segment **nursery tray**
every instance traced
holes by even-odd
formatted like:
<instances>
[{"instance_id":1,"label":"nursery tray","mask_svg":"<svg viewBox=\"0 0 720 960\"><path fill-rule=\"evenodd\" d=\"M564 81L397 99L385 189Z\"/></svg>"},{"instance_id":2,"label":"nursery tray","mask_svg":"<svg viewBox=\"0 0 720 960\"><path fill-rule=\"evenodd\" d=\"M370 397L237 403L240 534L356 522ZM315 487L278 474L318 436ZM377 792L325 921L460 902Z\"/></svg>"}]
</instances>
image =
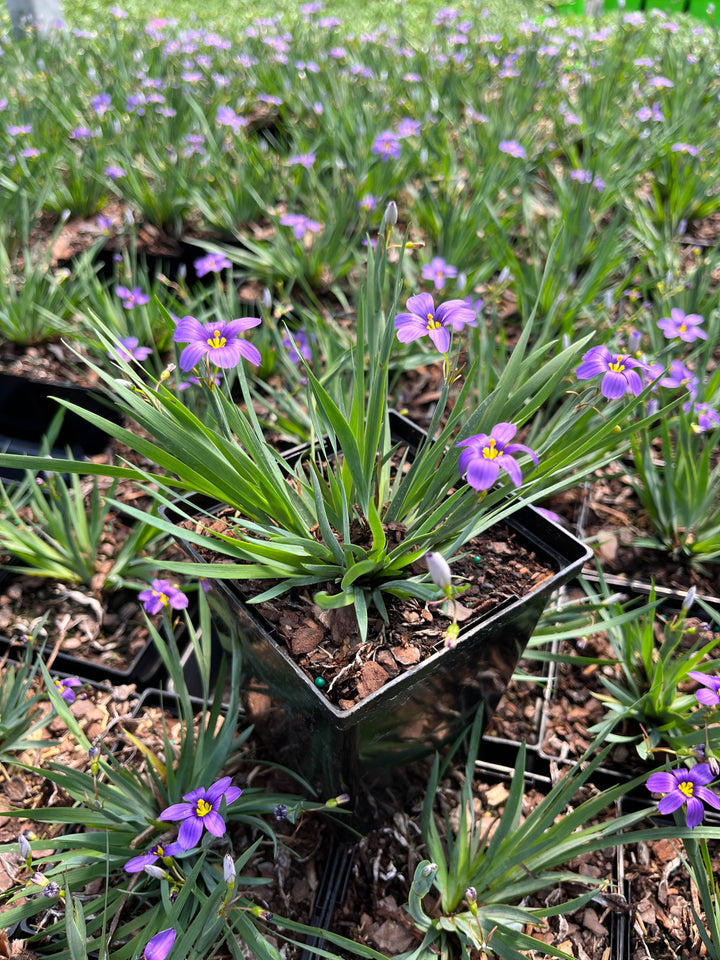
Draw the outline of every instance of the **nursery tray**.
<instances>
[{"instance_id":1,"label":"nursery tray","mask_svg":"<svg viewBox=\"0 0 720 960\"><path fill-rule=\"evenodd\" d=\"M101 453L107 448L109 435L73 411L65 409L57 400L66 401L117 423L121 422L120 412L98 391L90 388L44 381L34 381L12 374L0 373L0 452L12 454L37 456L46 453L50 456L62 459L66 457L69 449L72 458L81 459ZM44 450L44 439L54 419L64 409L64 414L52 447ZM4 467L0 469L0 479L17 480L23 478L24 470Z\"/></svg>"}]
</instances>

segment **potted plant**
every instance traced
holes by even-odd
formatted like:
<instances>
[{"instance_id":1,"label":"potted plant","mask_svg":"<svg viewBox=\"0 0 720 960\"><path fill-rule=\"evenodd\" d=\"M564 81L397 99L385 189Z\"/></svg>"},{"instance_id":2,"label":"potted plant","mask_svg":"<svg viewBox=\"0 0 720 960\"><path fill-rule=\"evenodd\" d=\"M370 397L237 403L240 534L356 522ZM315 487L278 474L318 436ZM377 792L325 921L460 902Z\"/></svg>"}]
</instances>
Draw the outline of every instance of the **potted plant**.
<instances>
[{"instance_id":1,"label":"potted plant","mask_svg":"<svg viewBox=\"0 0 720 960\"><path fill-rule=\"evenodd\" d=\"M403 755L433 748L440 738L453 737L484 696L493 707L551 592L577 570L589 554L580 543L534 510L529 503L569 483L578 465L591 470L608 461L644 420L628 423L628 413L646 395L627 378L630 400L599 416L591 404L566 406L565 417L573 422L573 444L556 424L553 440L537 452L513 440L565 378L593 335L559 349L539 371L531 346L535 312L531 315L492 392L482 398L472 396L472 371L461 381L455 342L477 315L463 300L451 300L437 306L427 292L409 298L406 312L399 311L404 241L392 242L396 208L391 203L381 223L376 252L369 244L367 278L359 294L355 341L344 360L322 372L301 357L307 387L303 412L312 425L308 448L282 455L269 443L255 410L253 392L241 361L260 364L259 350L239 335L262 321L252 317L206 324L185 316L174 328L174 341L185 345L178 359L182 370L197 370L209 405L201 420L165 387L165 374L154 382L128 363L122 383L96 367L122 410L142 427L142 435L88 415L161 469L153 475L132 466L96 466L100 474L151 481L154 497L173 509L166 519L147 517L148 522L202 550L207 563L166 563L166 569L214 580L246 582L233 593L243 614L224 612L226 622L241 621L251 661L286 704L292 734L315 734L324 766L314 772L327 786L357 782L357 772L366 761L397 762L399 741ZM331 703L328 694L338 672L308 679L280 655L272 668L261 668L270 639L261 622L250 630L247 602L262 613L283 600L323 626L328 664L346 672L358 664L360 679L352 705ZM426 436L402 437L389 408L389 373L397 347L428 335L444 366L440 396ZM501 552L498 573L512 566L509 534L528 559L535 553L544 566L527 584L489 609L478 587L490 555ZM379 657L388 634L395 639L413 668L381 685ZM74 462L0 457L0 463L76 471ZM408 608L416 615L415 627L398 636L391 618L399 612L406 623ZM400 709L412 702L416 677L424 689L410 719ZM312 757L297 745L294 762L313 767ZM426 628L433 632L429 651L415 644ZM400 260L393 280L387 267L391 254ZM600 372L586 359L583 377ZM442 725L431 715L433 706L444 715ZM481 666L480 646L487 650L487 665ZM534 465L523 483L527 459ZM437 625L436 606L446 615ZM225 374L218 385L216 367Z\"/></svg>"}]
</instances>

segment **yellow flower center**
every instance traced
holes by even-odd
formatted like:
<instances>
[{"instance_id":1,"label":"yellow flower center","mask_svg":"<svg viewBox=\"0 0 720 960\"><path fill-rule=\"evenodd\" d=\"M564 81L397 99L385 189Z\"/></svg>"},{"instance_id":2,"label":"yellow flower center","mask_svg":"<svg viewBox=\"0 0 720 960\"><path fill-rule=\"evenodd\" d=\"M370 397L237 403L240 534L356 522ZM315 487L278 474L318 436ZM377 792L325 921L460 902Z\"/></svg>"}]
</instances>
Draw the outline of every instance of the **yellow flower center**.
<instances>
[{"instance_id":1,"label":"yellow flower center","mask_svg":"<svg viewBox=\"0 0 720 960\"><path fill-rule=\"evenodd\" d=\"M63 682L59 680L55 680L54 682L56 686L60 692L63 692L64 688L64 686Z\"/></svg>"},{"instance_id":2,"label":"yellow flower center","mask_svg":"<svg viewBox=\"0 0 720 960\"><path fill-rule=\"evenodd\" d=\"M434 314L428 312L427 317L427 329L429 330L433 329L437 329L441 327L441 323L434 319Z\"/></svg>"},{"instance_id":3,"label":"yellow flower center","mask_svg":"<svg viewBox=\"0 0 720 960\"><path fill-rule=\"evenodd\" d=\"M162 592L158 591L153 591L153 595L158 599L163 606L168 604L169 600L168 596Z\"/></svg>"},{"instance_id":4,"label":"yellow flower center","mask_svg":"<svg viewBox=\"0 0 720 960\"><path fill-rule=\"evenodd\" d=\"M495 439L491 437L488 441L487 445L483 448L482 454L484 459L495 459L500 455L500 451L497 448Z\"/></svg>"},{"instance_id":5,"label":"yellow flower center","mask_svg":"<svg viewBox=\"0 0 720 960\"><path fill-rule=\"evenodd\" d=\"M681 332L685 332L687 329L687 325L683 323L684 324L679 325L678 330Z\"/></svg>"},{"instance_id":6,"label":"yellow flower center","mask_svg":"<svg viewBox=\"0 0 720 960\"><path fill-rule=\"evenodd\" d=\"M623 362L622 363L623 358L617 355L614 362L609 363L609 369L615 372L623 373L625 366Z\"/></svg>"},{"instance_id":7,"label":"yellow flower center","mask_svg":"<svg viewBox=\"0 0 720 960\"><path fill-rule=\"evenodd\" d=\"M694 789L694 783L690 781L683 781L678 784L678 788L685 796L689 798L693 797Z\"/></svg>"},{"instance_id":8,"label":"yellow flower center","mask_svg":"<svg viewBox=\"0 0 720 960\"><path fill-rule=\"evenodd\" d=\"M164 849L161 844L157 844L155 850L156 855L161 858L164 858Z\"/></svg>"},{"instance_id":9,"label":"yellow flower center","mask_svg":"<svg viewBox=\"0 0 720 960\"><path fill-rule=\"evenodd\" d=\"M210 813L212 809L212 805L205 800L201 799L196 802L196 815L199 817L203 817Z\"/></svg>"},{"instance_id":10,"label":"yellow flower center","mask_svg":"<svg viewBox=\"0 0 720 960\"><path fill-rule=\"evenodd\" d=\"M209 346L213 349L221 348L225 346L227 341L225 337L221 337L220 332L217 328L214 332L214 336L206 341Z\"/></svg>"}]
</instances>

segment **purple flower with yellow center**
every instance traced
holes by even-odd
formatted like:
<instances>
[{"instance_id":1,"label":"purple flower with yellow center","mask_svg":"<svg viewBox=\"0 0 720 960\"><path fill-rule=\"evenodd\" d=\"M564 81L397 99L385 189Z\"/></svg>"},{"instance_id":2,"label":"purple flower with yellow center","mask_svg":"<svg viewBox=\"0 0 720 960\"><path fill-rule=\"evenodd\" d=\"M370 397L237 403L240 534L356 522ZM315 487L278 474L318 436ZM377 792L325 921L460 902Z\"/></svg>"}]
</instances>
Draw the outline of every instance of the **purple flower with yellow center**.
<instances>
[{"instance_id":1,"label":"purple flower with yellow center","mask_svg":"<svg viewBox=\"0 0 720 960\"><path fill-rule=\"evenodd\" d=\"M176 610L188 608L188 598L178 587L165 580L154 579L151 587L138 593L138 598L143 604L145 611L151 615L157 614L166 606Z\"/></svg>"},{"instance_id":2,"label":"purple flower with yellow center","mask_svg":"<svg viewBox=\"0 0 720 960\"><path fill-rule=\"evenodd\" d=\"M76 678L65 678L63 679L55 679L54 683L62 699L69 703L74 703L76 699L76 694L73 688L77 688L82 686L82 681Z\"/></svg>"},{"instance_id":3,"label":"purple flower with yellow center","mask_svg":"<svg viewBox=\"0 0 720 960\"><path fill-rule=\"evenodd\" d=\"M219 837L224 835L226 828L225 823L218 811L223 800L228 805L240 797L242 789L230 786L231 777L223 777L208 789L197 788L182 797L186 802L172 805L160 814L160 821L182 821L178 836L178 842L182 850L188 850L197 845L205 829L214 836Z\"/></svg>"},{"instance_id":4,"label":"purple flower with yellow center","mask_svg":"<svg viewBox=\"0 0 720 960\"><path fill-rule=\"evenodd\" d=\"M132 359L143 361L152 354L152 348L139 346L139 341L137 337L128 337L118 341L117 347L113 350L108 351L109 355L114 355L119 356L121 360L128 362Z\"/></svg>"},{"instance_id":5,"label":"purple flower with yellow center","mask_svg":"<svg viewBox=\"0 0 720 960\"><path fill-rule=\"evenodd\" d=\"M217 273L232 266L231 262L223 254L217 253L210 253L194 261L193 265L198 278L202 277L209 273Z\"/></svg>"},{"instance_id":6,"label":"purple flower with yellow center","mask_svg":"<svg viewBox=\"0 0 720 960\"><path fill-rule=\"evenodd\" d=\"M581 380L603 375L601 386L601 393L607 399L619 399L628 391L637 397L642 391L643 387L641 378L636 368L642 368L642 364L627 355L617 354L611 354L608 348L602 344L592 348L583 355L582 361L578 367L576 373L577 378Z\"/></svg>"},{"instance_id":7,"label":"purple flower with yellow center","mask_svg":"<svg viewBox=\"0 0 720 960\"><path fill-rule=\"evenodd\" d=\"M693 372L679 360L672 360L668 375L659 381L660 386L671 388L686 387L693 398L697 395L698 377L694 376Z\"/></svg>"},{"instance_id":8,"label":"purple flower with yellow center","mask_svg":"<svg viewBox=\"0 0 720 960\"><path fill-rule=\"evenodd\" d=\"M128 310L138 306L144 305L149 302L150 297L142 292L141 287L135 287L131 290L124 286L120 285L116 287L116 294L123 302L123 307Z\"/></svg>"},{"instance_id":9,"label":"purple flower with yellow center","mask_svg":"<svg viewBox=\"0 0 720 960\"><path fill-rule=\"evenodd\" d=\"M176 931L171 928L162 931L152 937L148 942L142 955L142 960L166 960L173 946L176 936Z\"/></svg>"},{"instance_id":10,"label":"purple flower with yellow center","mask_svg":"<svg viewBox=\"0 0 720 960\"><path fill-rule=\"evenodd\" d=\"M401 153L401 148L398 136L392 131L382 131L375 139L372 145L371 152L380 156L383 162L387 162L391 159L397 159Z\"/></svg>"},{"instance_id":11,"label":"purple flower with yellow center","mask_svg":"<svg viewBox=\"0 0 720 960\"><path fill-rule=\"evenodd\" d=\"M691 427L695 433L701 433L710 431L720 426L720 414L717 410L706 403L699 403L692 406L692 411L698 418L698 422Z\"/></svg>"},{"instance_id":12,"label":"purple flower with yellow center","mask_svg":"<svg viewBox=\"0 0 720 960\"><path fill-rule=\"evenodd\" d=\"M312 359L312 352L311 343L305 330L300 328L292 334L292 338L286 331L283 335L282 343L288 352L288 359L295 364L299 363L301 356L308 361Z\"/></svg>"},{"instance_id":13,"label":"purple flower with yellow center","mask_svg":"<svg viewBox=\"0 0 720 960\"><path fill-rule=\"evenodd\" d=\"M686 823L689 828L694 828L702 822L704 815L704 803L720 811L720 799L706 785L715 778L708 764L702 763L690 768L654 773L649 776L646 785L652 793L664 793L665 795L658 803L658 811L663 815L671 814L686 803Z\"/></svg>"},{"instance_id":14,"label":"purple flower with yellow center","mask_svg":"<svg viewBox=\"0 0 720 960\"><path fill-rule=\"evenodd\" d=\"M497 480L500 468L506 471L515 486L522 484L521 470L513 455L517 453L527 453L538 465L538 459L535 453L524 444L510 443L517 431L517 427L511 423L503 422L496 425L489 434L477 434L457 443L456 446L465 448L460 455L459 462L460 475L467 481L470 486L479 491L489 489Z\"/></svg>"},{"instance_id":15,"label":"purple flower with yellow center","mask_svg":"<svg viewBox=\"0 0 720 960\"><path fill-rule=\"evenodd\" d=\"M672 308L670 317L660 318L657 325L668 339L679 337L685 342L692 342L698 338L707 339L707 333L698 326L705 321L702 316L695 314L686 314L679 308Z\"/></svg>"},{"instance_id":16,"label":"purple flower with yellow center","mask_svg":"<svg viewBox=\"0 0 720 960\"><path fill-rule=\"evenodd\" d=\"M458 270L455 266L446 263L445 259L438 257L434 257L429 264L422 266L422 277L427 280L432 280L437 290L442 289L446 279L452 279L457 277Z\"/></svg>"},{"instance_id":17,"label":"purple flower with yellow center","mask_svg":"<svg viewBox=\"0 0 720 960\"><path fill-rule=\"evenodd\" d=\"M203 357L216 366L227 369L235 368L243 357L256 366L261 364L261 356L258 349L239 335L243 332L261 323L259 318L249 317L203 324L193 317L187 315L178 322L173 338L175 342L190 344L182 350L179 360L179 366L184 371L188 371L197 365Z\"/></svg>"},{"instance_id":18,"label":"purple flower with yellow center","mask_svg":"<svg viewBox=\"0 0 720 960\"><path fill-rule=\"evenodd\" d=\"M475 311L466 306L465 301L457 299L444 302L435 309L433 298L428 293L422 293L409 298L406 305L410 312L398 314L394 319L399 342L407 343L428 335L440 353L447 354L450 344L450 334L448 327L458 330L462 329L463 324L472 324L476 317Z\"/></svg>"},{"instance_id":19,"label":"purple flower with yellow center","mask_svg":"<svg viewBox=\"0 0 720 960\"><path fill-rule=\"evenodd\" d=\"M703 705L716 707L720 705L720 676L712 677L705 674L699 671L688 671L688 676L692 678L697 682L703 685L703 689L696 691L696 699Z\"/></svg>"},{"instance_id":20,"label":"purple flower with yellow center","mask_svg":"<svg viewBox=\"0 0 720 960\"><path fill-rule=\"evenodd\" d=\"M105 175L110 179L114 181L121 178L125 176L126 174L123 168L114 164L112 164L105 168Z\"/></svg>"},{"instance_id":21,"label":"purple flower with yellow center","mask_svg":"<svg viewBox=\"0 0 720 960\"><path fill-rule=\"evenodd\" d=\"M158 859L164 862L183 850L178 842L175 842L165 845L157 843L145 854L130 859L124 866L124 870L129 873L139 873L143 871L145 867L154 864Z\"/></svg>"}]
</instances>

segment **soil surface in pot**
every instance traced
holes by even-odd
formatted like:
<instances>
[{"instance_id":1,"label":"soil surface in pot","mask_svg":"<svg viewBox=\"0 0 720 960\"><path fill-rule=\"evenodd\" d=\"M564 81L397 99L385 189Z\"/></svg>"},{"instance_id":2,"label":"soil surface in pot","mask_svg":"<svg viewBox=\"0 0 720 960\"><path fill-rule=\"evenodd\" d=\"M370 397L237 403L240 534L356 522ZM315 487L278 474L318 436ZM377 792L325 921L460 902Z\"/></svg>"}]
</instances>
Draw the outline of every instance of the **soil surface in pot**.
<instances>
[{"instance_id":1,"label":"soil surface in pot","mask_svg":"<svg viewBox=\"0 0 720 960\"><path fill-rule=\"evenodd\" d=\"M429 606L414 598L405 600L392 596L386 596L389 623L370 610L367 642L360 641L353 607L324 611L313 602L311 590L297 588L254 608L269 622L277 640L306 674L332 702L342 709L348 709L406 670L442 649L452 620L446 604ZM506 599L522 597L553 576L555 571L505 525L498 524L466 545L467 556L453 563L453 579L456 584L469 584L453 607L461 628L475 617L486 615ZM219 516L186 522L185 526L230 534L233 528L221 511ZM267 590L272 584L266 580L241 582L242 594L249 599ZM385 530L390 544L402 541L403 530ZM227 559L208 550L200 550L205 559L220 562ZM424 572L424 564L419 564L416 573Z\"/></svg>"},{"instance_id":2,"label":"soil surface in pot","mask_svg":"<svg viewBox=\"0 0 720 960\"><path fill-rule=\"evenodd\" d=\"M17 574L0 593L0 635L20 643L25 636L32 636L39 643L46 639L45 656L49 667L58 651L82 661L89 661L117 670L127 670L141 651L151 640L135 590L90 591L78 586ZM40 636L36 636L37 626L46 612L48 616Z\"/></svg>"}]
</instances>

